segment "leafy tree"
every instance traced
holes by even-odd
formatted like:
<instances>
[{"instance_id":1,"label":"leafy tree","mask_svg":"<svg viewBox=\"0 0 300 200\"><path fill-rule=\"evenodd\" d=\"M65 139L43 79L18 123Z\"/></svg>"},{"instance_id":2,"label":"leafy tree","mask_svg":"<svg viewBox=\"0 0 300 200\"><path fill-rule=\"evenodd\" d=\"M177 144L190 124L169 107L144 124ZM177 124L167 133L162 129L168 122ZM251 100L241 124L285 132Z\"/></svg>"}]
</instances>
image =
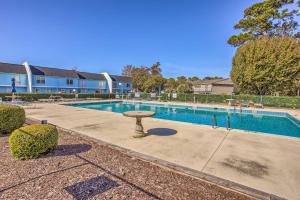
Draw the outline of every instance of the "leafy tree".
<instances>
[{"instance_id":1,"label":"leafy tree","mask_svg":"<svg viewBox=\"0 0 300 200\"><path fill-rule=\"evenodd\" d=\"M266 95L270 95L278 92L283 95L296 94L296 84L295 86L296 77L300 72L300 41L291 37L261 37L261 38L251 41L239 47L233 59L233 67L231 73L231 78L238 90L242 93Z\"/></svg>"},{"instance_id":2,"label":"leafy tree","mask_svg":"<svg viewBox=\"0 0 300 200\"><path fill-rule=\"evenodd\" d=\"M243 31L240 34L231 36L228 41L229 44L235 46L240 46L246 42L262 36L292 36L296 37L300 35L300 34L296 32L298 26L298 22L294 19L298 13L298 10L294 9L290 10L282 7L295 3L293 0L265 0L251 6L244 11L244 18L239 21L233 28ZM299 0L297 4L300 4Z\"/></svg>"},{"instance_id":3,"label":"leafy tree","mask_svg":"<svg viewBox=\"0 0 300 200\"><path fill-rule=\"evenodd\" d=\"M139 91L143 91L144 87L144 84L150 77L151 76L149 68L144 66L140 66L142 67L134 68L134 70L130 73L132 73L133 87Z\"/></svg>"},{"instance_id":4,"label":"leafy tree","mask_svg":"<svg viewBox=\"0 0 300 200\"><path fill-rule=\"evenodd\" d=\"M196 81L200 79L196 76L192 76L194 77L190 77L189 76L188 81Z\"/></svg>"},{"instance_id":5,"label":"leafy tree","mask_svg":"<svg viewBox=\"0 0 300 200\"><path fill-rule=\"evenodd\" d=\"M160 75L162 70L161 70L160 66L160 62L157 62L151 66L150 71L151 69L151 74L154 75Z\"/></svg>"},{"instance_id":6,"label":"leafy tree","mask_svg":"<svg viewBox=\"0 0 300 200\"><path fill-rule=\"evenodd\" d=\"M176 90L178 85L175 79L174 78L170 78L166 80L165 86L165 90L168 92L175 92Z\"/></svg>"},{"instance_id":7,"label":"leafy tree","mask_svg":"<svg viewBox=\"0 0 300 200\"><path fill-rule=\"evenodd\" d=\"M180 76L178 77L177 78L177 83L178 85L183 84L185 84L187 80L188 79L184 76Z\"/></svg>"},{"instance_id":8,"label":"leafy tree","mask_svg":"<svg viewBox=\"0 0 300 200\"><path fill-rule=\"evenodd\" d=\"M153 75L147 79L143 85L143 90L146 92L157 92L162 85L164 84L165 80L161 75Z\"/></svg>"},{"instance_id":9,"label":"leafy tree","mask_svg":"<svg viewBox=\"0 0 300 200\"><path fill-rule=\"evenodd\" d=\"M177 90L178 93L188 93L192 91L192 85L191 83L187 81L188 82L183 83L178 85Z\"/></svg>"},{"instance_id":10,"label":"leafy tree","mask_svg":"<svg viewBox=\"0 0 300 200\"><path fill-rule=\"evenodd\" d=\"M225 79L222 77L215 76L213 77L207 76L202 79L204 80L208 80L221 79Z\"/></svg>"},{"instance_id":11,"label":"leafy tree","mask_svg":"<svg viewBox=\"0 0 300 200\"><path fill-rule=\"evenodd\" d=\"M124 66L122 70L122 74L123 76L127 76L132 77L132 71L136 68L132 65L128 65Z\"/></svg>"}]
</instances>

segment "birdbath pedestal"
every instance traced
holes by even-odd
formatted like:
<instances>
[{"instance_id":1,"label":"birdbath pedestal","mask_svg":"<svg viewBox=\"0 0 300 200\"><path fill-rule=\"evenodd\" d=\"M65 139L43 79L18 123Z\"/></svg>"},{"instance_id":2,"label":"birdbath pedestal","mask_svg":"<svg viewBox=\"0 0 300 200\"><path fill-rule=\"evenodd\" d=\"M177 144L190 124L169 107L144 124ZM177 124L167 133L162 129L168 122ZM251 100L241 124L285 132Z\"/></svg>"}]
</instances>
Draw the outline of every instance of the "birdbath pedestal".
<instances>
[{"instance_id":1,"label":"birdbath pedestal","mask_svg":"<svg viewBox=\"0 0 300 200\"><path fill-rule=\"evenodd\" d=\"M131 117L136 118L136 126L135 133L136 133L133 137L137 138L141 137L145 137L147 135L144 131L144 129L142 123L142 118L149 117L155 115L155 112L149 111L128 111L123 113L123 115L127 117Z\"/></svg>"}]
</instances>

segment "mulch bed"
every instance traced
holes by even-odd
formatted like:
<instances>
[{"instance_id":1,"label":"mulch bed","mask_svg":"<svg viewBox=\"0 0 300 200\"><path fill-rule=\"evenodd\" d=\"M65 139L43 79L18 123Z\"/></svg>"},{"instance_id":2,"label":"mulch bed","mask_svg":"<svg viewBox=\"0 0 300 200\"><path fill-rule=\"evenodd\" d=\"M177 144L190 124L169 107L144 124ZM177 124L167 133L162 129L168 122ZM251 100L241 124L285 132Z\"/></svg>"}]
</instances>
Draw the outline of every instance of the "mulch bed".
<instances>
[{"instance_id":1,"label":"mulch bed","mask_svg":"<svg viewBox=\"0 0 300 200\"><path fill-rule=\"evenodd\" d=\"M59 136L59 144L56 150L38 159L23 161L14 160L9 153L8 136L0 136L0 199L109 199L198 199L253 199L245 195L218 186L199 179L188 176L131 156L119 150L107 145L88 138L60 131Z\"/></svg>"}]
</instances>

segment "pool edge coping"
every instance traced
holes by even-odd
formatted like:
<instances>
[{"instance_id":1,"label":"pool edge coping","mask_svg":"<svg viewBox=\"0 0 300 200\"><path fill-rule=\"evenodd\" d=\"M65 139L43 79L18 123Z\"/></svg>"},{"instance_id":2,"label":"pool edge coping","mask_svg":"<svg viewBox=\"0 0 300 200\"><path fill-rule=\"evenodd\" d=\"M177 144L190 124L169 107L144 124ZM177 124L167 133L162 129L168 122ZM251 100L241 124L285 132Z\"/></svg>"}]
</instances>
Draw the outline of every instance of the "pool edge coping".
<instances>
[{"instance_id":1,"label":"pool edge coping","mask_svg":"<svg viewBox=\"0 0 300 200\"><path fill-rule=\"evenodd\" d=\"M234 128L230 128L229 131L235 131L235 130L249 133L258 134L262 134L273 137L283 137L287 139L300 139L300 137L279 134L277 133L269 133L257 131L240 129ZM98 101L90 102L86 102L80 103L76 102L66 103L60 103L59 105L74 107L78 107L76 106L71 105L73 104L87 104L92 103L113 102L124 102L141 103L151 104L151 102L147 101L136 101L130 100L132 101L124 100L116 100L112 99L110 100ZM285 112L281 111L272 111L256 110L248 109L248 111L256 111L285 114L287 116L283 116L289 119L294 125L300 128L300 119L299 119L290 113L286 111ZM181 123L187 123L195 125L205 126L209 126L210 128L210 125L205 124L201 124L189 122L173 120L168 119L156 118L151 118L154 119L159 120L163 120ZM115 112L104 110L92 109L92 108L79 107L77 108L96 110L98 111L107 112L118 114L123 114L119 112ZM187 105L173 104L173 102L170 102L165 105L178 106L193 107L195 106L191 105ZM194 107L200 108L211 108L213 109L215 107L206 107L196 106ZM156 102L153 104L157 104L164 105L164 103L162 102ZM228 129L225 127L217 126L217 128L226 129ZM222 109L226 110L226 109L222 107L217 108ZM275 116L277 117L284 117L282 116ZM273 116L275 115L267 115L269 116ZM297 121L295 123L294 119L295 120ZM249 113L245 113L243 114L247 114Z\"/></svg>"}]
</instances>

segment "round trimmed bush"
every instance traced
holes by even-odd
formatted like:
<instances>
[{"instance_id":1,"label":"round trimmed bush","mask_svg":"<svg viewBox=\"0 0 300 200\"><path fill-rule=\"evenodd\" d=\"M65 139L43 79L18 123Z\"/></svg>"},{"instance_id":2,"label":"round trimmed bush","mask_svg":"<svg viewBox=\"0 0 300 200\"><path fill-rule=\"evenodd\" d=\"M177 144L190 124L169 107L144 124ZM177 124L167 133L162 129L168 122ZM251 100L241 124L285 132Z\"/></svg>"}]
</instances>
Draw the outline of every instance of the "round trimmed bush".
<instances>
[{"instance_id":1,"label":"round trimmed bush","mask_svg":"<svg viewBox=\"0 0 300 200\"><path fill-rule=\"evenodd\" d=\"M19 159L25 160L26 159L38 158L41 154L49 152L56 148L58 139L58 132L55 126L43 124L34 124L36 125L31 125L19 128L13 132L9 138L9 143L10 151L13 157Z\"/></svg>"},{"instance_id":2,"label":"round trimmed bush","mask_svg":"<svg viewBox=\"0 0 300 200\"><path fill-rule=\"evenodd\" d=\"M0 133L10 133L16 129L20 128L25 122L25 112L23 108L19 106L13 105L4 104L0 104Z\"/></svg>"}]
</instances>

